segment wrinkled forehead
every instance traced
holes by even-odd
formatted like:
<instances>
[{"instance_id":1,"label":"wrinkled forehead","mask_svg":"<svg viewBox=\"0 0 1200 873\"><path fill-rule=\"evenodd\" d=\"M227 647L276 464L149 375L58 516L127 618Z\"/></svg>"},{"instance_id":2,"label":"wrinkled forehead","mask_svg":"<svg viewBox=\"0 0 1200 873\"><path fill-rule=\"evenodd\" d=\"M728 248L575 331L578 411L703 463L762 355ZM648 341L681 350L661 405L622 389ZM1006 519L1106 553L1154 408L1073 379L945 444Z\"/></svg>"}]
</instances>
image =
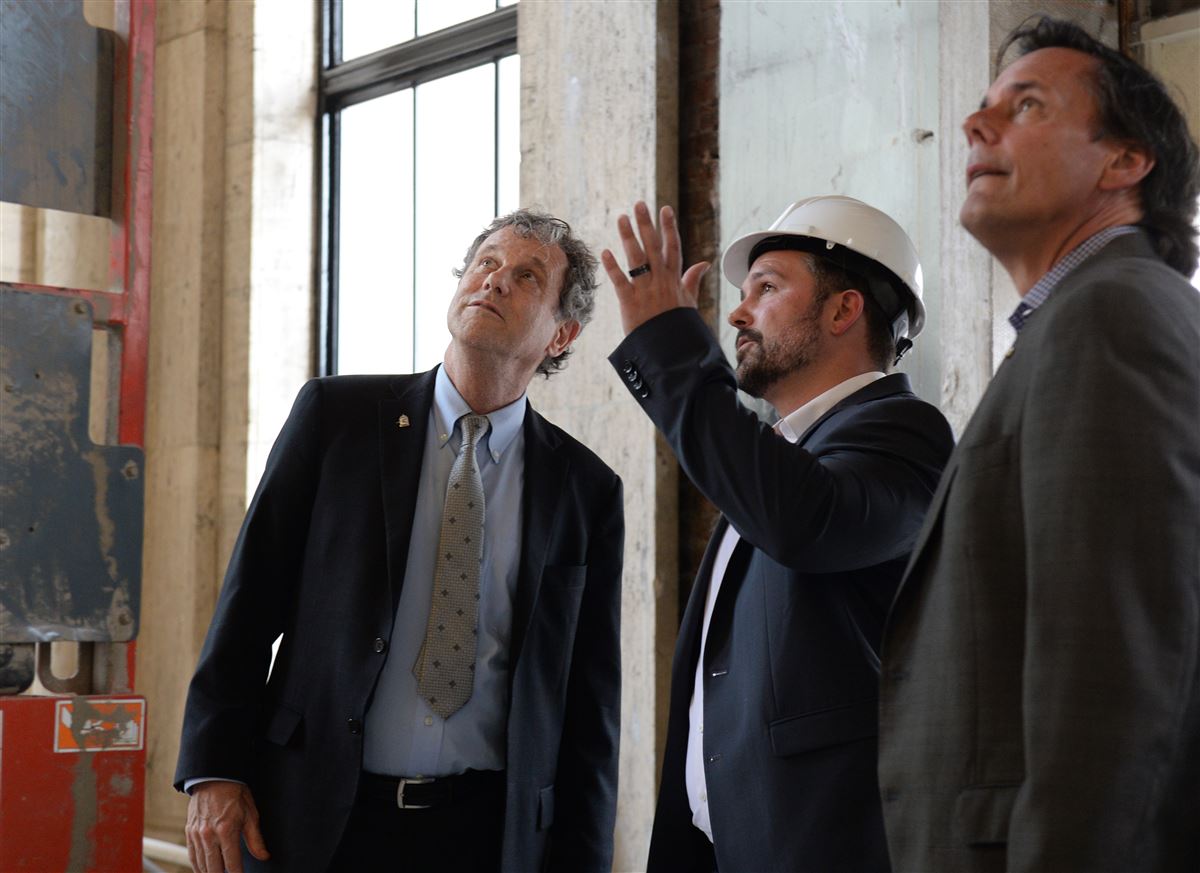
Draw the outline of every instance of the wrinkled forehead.
<instances>
[{"instance_id":1,"label":"wrinkled forehead","mask_svg":"<svg viewBox=\"0 0 1200 873\"><path fill-rule=\"evenodd\" d=\"M520 258L532 260L548 270L567 267L566 255L557 243L544 243L533 233L525 234L513 226L506 226L494 232L481 243L475 255L476 261L485 254L501 253L511 258Z\"/></svg>"}]
</instances>

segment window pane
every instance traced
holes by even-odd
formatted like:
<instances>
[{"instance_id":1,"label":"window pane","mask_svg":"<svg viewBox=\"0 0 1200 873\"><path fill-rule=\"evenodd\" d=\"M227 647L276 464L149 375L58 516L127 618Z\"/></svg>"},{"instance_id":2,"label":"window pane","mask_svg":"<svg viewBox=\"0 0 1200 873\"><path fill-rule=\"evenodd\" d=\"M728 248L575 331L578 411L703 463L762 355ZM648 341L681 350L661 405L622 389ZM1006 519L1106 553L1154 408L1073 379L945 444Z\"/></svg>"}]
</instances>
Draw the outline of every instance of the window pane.
<instances>
[{"instance_id":1,"label":"window pane","mask_svg":"<svg viewBox=\"0 0 1200 873\"><path fill-rule=\"evenodd\" d=\"M441 361L449 339L445 315L457 281L450 270L459 266L470 242L495 215L495 64L488 64L418 86L416 96L416 159L418 170L416 181L416 305L415 368L422 371Z\"/></svg>"},{"instance_id":2,"label":"window pane","mask_svg":"<svg viewBox=\"0 0 1200 873\"><path fill-rule=\"evenodd\" d=\"M412 39L415 34L415 0L343 0L342 11L342 59L349 60Z\"/></svg>"},{"instance_id":3,"label":"window pane","mask_svg":"<svg viewBox=\"0 0 1200 873\"><path fill-rule=\"evenodd\" d=\"M417 35L424 35L495 11L496 6L495 0L417 0Z\"/></svg>"},{"instance_id":4,"label":"window pane","mask_svg":"<svg viewBox=\"0 0 1200 873\"><path fill-rule=\"evenodd\" d=\"M411 372L413 356L413 91L405 90L352 106L342 111L338 328L338 373L384 373Z\"/></svg>"},{"instance_id":5,"label":"window pane","mask_svg":"<svg viewBox=\"0 0 1200 873\"><path fill-rule=\"evenodd\" d=\"M497 142L498 146L497 167L497 214L501 215L521 207L520 198L520 55L512 55L498 61L498 93Z\"/></svg>"}]
</instances>

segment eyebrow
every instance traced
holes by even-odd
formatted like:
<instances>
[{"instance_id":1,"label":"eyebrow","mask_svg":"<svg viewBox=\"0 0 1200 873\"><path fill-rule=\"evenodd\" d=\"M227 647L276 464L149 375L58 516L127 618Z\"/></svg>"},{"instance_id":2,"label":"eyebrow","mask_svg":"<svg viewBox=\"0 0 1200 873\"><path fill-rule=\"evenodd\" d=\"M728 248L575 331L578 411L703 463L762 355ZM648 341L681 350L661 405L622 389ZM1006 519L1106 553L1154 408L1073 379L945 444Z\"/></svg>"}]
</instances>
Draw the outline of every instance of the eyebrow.
<instances>
[{"instance_id":1,"label":"eyebrow","mask_svg":"<svg viewBox=\"0 0 1200 873\"><path fill-rule=\"evenodd\" d=\"M767 276L780 276L779 271L772 268L766 268L751 272L747 278L752 281L756 281Z\"/></svg>"},{"instance_id":2,"label":"eyebrow","mask_svg":"<svg viewBox=\"0 0 1200 873\"><path fill-rule=\"evenodd\" d=\"M1005 91L1012 94L1018 94L1026 91L1035 90L1044 90L1043 86L1039 83L1035 81L1017 81L1006 86ZM980 110L988 108L988 98L986 94L981 100L979 106Z\"/></svg>"}]
</instances>

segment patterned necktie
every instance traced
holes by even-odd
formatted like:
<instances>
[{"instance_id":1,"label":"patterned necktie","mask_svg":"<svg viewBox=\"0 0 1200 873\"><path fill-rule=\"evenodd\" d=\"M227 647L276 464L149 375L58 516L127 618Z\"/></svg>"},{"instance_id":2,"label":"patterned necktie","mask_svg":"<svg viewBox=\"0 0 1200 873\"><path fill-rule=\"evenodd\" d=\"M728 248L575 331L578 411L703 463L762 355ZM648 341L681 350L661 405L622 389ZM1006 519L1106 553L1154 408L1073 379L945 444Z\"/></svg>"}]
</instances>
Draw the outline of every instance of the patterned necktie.
<instances>
[{"instance_id":1,"label":"patterned necktie","mask_svg":"<svg viewBox=\"0 0 1200 873\"><path fill-rule=\"evenodd\" d=\"M449 718L465 704L472 694L475 665L480 573L482 563L484 495L476 454L477 442L487 431L489 422L486 416L466 415L461 420L462 442L448 479L429 617L424 641L413 670L418 682L418 691L440 718Z\"/></svg>"}]
</instances>

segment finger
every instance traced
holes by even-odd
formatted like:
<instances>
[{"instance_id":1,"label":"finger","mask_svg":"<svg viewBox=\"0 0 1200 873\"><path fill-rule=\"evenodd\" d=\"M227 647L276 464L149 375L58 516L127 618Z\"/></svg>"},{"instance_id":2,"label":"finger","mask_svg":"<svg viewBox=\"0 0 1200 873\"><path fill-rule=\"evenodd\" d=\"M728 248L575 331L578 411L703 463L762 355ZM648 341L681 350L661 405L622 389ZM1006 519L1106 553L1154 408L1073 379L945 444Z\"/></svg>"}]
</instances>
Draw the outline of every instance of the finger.
<instances>
[{"instance_id":1,"label":"finger","mask_svg":"<svg viewBox=\"0 0 1200 873\"><path fill-rule=\"evenodd\" d=\"M645 261L638 263L650 263L652 272L663 270L662 245L661 240L648 207L644 202L640 201L634 207L634 215L641 238L642 245L646 256Z\"/></svg>"},{"instance_id":2,"label":"finger","mask_svg":"<svg viewBox=\"0 0 1200 873\"><path fill-rule=\"evenodd\" d=\"M660 210L660 225L662 230L663 267L672 276L680 274L682 265L681 242L674 211L671 206L667 205Z\"/></svg>"},{"instance_id":3,"label":"finger","mask_svg":"<svg viewBox=\"0 0 1200 873\"><path fill-rule=\"evenodd\" d=\"M192 868L195 873L205 873L206 869L203 863L202 856L197 850L194 843L193 837L189 830L186 835L186 842L189 859Z\"/></svg>"},{"instance_id":4,"label":"finger","mask_svg":"<svg viewBox=\"0 0 1200 873\"><path fill-rule=\"evenodd\" d=\"M221 846L214 833L211 838L205 839L201 843L204 854L204 860L206 873L224 873L225 869L225 865L222 856Z\"/></svg>"},{"instance_id":5,"label":"finger","mask_svg":"<svg viewBox=\"0 0 1200 873\"><path fill-rule=\"evenodd\" d=\"M270 856L260 829L258 815L256 809L251 809L248 813L243 833L247 847L251 854L259 860L267 860Z\"/></svg>"},{"instance_id":6,"label":"finger","mask_svg":"<svg viewBox=\"0 0 1200 873\"><path fill-rule=\"evenodd\" d=\"M220 851L224 858L224 870L228 873L243 873L240 839L241 830L231 833L222 833L220 841Z\"/></svg>"},{"instance_id":7,"label":"finger","mask_svg":"<svg viewBox=\"0 0 1200 873\"><path fill-rule=\"evenodd\" d=\"M601 263L619 297L623 296L633 290L632 284L610 250L604 249L600 254Z\"/></svg>"},{"instance_id":8,"label":"finger","mask_svg":"<svg viewBox=\"0 0 1200 873\"><path fill-rule=\"evenodd\" d=\"M712 265L707 262L699 262L691 266L684 274L681 283L681 291L689 305L697 306L701 281Z\"/></svg>"},{"instance_id":9,"label":"finger","mask_svg":"<svg viewBox=\"0 0 1200 873\"><path fill-rule=\"evenodd\" d=\"M635 235L631 221L627 215L622 214L618 219L617 223L618 231L628 264L631 269L649 262L646 253Z\"/></svg>"}]
</instances>

